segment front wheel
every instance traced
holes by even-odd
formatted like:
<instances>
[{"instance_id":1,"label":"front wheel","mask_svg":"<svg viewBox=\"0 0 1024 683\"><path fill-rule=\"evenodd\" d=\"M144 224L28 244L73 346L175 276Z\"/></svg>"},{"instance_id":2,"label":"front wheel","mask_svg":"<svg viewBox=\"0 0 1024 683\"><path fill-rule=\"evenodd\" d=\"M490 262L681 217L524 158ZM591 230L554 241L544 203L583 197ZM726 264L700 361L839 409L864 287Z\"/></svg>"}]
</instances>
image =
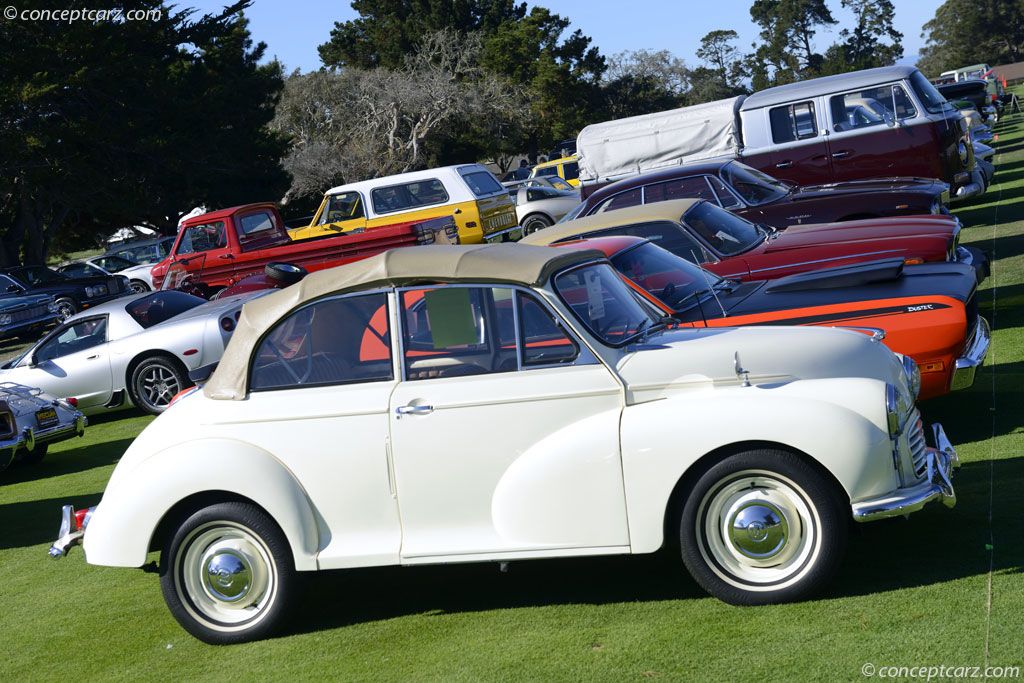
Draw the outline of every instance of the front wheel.
<instances>
[{"instance_id":1,"label":"front wheel","mask_svg":"<svg viewBox=\"0 0 1024 683\"><path fill-rule=\"evenodd\" d=\"M133 403L145 412L156 415L166 410L174 396L184 389L192 386L183 368L172 358L164 356L157 356L145 360L138 364L132 372L129 387Z\"/></svg>"},{"instance_id":2,"label":"front wheel","mask_svg":"<svg viewBox=\"0 0 1024 683\"><path fill-rule=\"evenodd\" d=\"M182 522L163 548L160 561L160 582L165 601L172 614L183 628L198 639L210 644L230 644L265 638L280 627L294 602L297 581L287 540L279 527L258 508L248 503L231 502L213 505L195 512Z\"/></svg>"},{"instance_id":3,"label":"front wheel","mask_svg":"<svg viewBox=\"0 0 1024 683\"><path fill-rule=\"evenodd\" d=\"M59 322L63 322L79 311L76 304L72 299L65 297L57 298L54 305L59 318Z\"/></svg>"},{"instance_id":4,"label":"front wheel","mask_svg":"<svg viewBox=\"0 0 1024 683\"><path fill-rule=\"evenodd\" d=\"M796 455L782 451L763 449L740 453L720 461L703 473L689 492L680 519L680 538L683 561L695 580L712 595L728 603L738 605L755 605L793 601L805 598L827 581L837 568L845 550L848 516L843 511L839 493L826 477Z\"/></svg>"}]
</instances>

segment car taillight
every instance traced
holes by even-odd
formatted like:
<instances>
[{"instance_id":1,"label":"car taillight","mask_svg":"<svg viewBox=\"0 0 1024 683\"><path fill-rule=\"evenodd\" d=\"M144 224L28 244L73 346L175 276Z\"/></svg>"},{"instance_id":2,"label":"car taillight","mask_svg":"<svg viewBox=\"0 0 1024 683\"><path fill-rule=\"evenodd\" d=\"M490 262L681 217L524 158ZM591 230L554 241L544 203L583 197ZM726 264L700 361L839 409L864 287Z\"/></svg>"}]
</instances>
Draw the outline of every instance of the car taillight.
<instances>
[{"instance_id":1,"label":"car taillight","mask_svg":"<svg viewBox=\"0 0 1024 683\"><path fill-rule=\"evenodd\" d=\"M225 317L220 320L220 325L222 329L226 332L231 332L235 327L235 320L230 317Z\"/></svg>"},{"instance_id":2,"label":"car taillight","mask_svg":"<svg viewBox=\"0 0 1024 683\"><path fill-rule=\"evenodd\" d=\"M64 400L66 400L68 404L72 406L73 408L77 408L78 406L78 399L74 397L68 397Z\"/></svg>"},{"instance_id":3,"label":"car taillight","mask_svg":"<svg viewBox=\"0 0 1024 683\"><path fill-rule=\"evenodd\" d=\"M905 264L922 264L926 261L921 257L914 257L905 259Z\"/></svg>"},{"instance_id":4,"label":"car taillight","mask_svg":"<svg viewBox=\"0 0 1024 683\"><path fill-rule=\"evenodd\" d=\"M95 510L95 506L84 509L75 511L75 518L78 531L84 531L90 520L93 512Z\"/></svg>"}]
</instances>

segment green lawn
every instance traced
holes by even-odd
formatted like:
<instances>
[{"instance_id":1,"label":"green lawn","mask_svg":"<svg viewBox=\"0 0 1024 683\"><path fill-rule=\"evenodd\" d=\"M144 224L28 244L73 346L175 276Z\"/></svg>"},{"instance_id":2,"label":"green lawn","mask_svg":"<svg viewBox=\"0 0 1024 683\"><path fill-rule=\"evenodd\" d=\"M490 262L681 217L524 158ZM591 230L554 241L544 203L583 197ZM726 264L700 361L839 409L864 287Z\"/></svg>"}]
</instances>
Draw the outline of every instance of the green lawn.
<instances>
[{"instance_id":1,"label":"green lawn","mask_svg":"<svg viewBox=\"0 0 1024 683\"><path fill-rule=\"evenodd\" d=\"M286 635L267 641L220 648L201 644L178 627L163 604L156 575L137 570L95 567L85 564L80 548L58 563L45 556L56 534L61 503L87 506L96 503L121 452L149 419L130 412L94 420L84 438L57 445L41 465L0 473L0 614L3 646L0 680L57 680L455 680L863 680L862 666L1024 666L1020 635L1024 632L1024 514L1024 400L1024 200L1024 115L1017 114L1000 124L996 183L984 198L956 211L966 225L962 238L993 253L993 273L981 292L982 310L994 326L993 348L972 389L921 404L926 421L943 421L965 464L954 480L960 501L953 511L936 505L909 518L855 527L843 568L817 600L798 604L752 608L731 607L704 595L672 554L520 563L501 574L496 565L396 568L324 573L308 577L304 600Z\"/></svg>"}]
</instances>

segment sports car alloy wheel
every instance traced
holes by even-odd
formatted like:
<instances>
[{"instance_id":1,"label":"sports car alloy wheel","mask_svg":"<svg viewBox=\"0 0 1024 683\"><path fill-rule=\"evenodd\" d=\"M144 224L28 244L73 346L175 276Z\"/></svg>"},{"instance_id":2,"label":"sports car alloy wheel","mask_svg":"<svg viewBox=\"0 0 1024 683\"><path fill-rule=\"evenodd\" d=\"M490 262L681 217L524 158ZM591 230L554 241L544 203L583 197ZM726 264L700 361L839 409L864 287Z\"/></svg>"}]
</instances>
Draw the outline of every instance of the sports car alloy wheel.
<instances>
[{"instance_id":1,"label":"sports car alloy wheel","mask_svg":"<svg viewBox=\"0 0 1024 683\"><path fill-rule=\"evenodd\" d=\"M133 372L130 386L133 400L140 409L152 414L158 414L164 411L178 392L192 385L174 360L162 356L147 359L138 365Z\"/></svg>"},{"instance_id":2,"label":"sports car alloy wheel","mask_svg":"<svg viewBox=\"0 0 1024 683\"><path fill-rule=\"evenodd\" d=\"M77 307L72 299L65 298L58 298L55 303L56 311L59 317L60 323L66 320L77 312Z\"/></svg>"},{"instance_id":3,"label":"sports car alloy wheel","mask_svg":"<svg viewBox=\"0 0 1024 683\"><path fill-rule=\"evenodd\" d=\"M161 585L166 603L177 620L188 632L207 643L226 644L266 637L281 624L291 603L295 580L288 544L279 527L259 509L251 504L233 502L213 505L195 512L182 522L163 549L160 563Z\"/></svg>"},{"instance_id":4,"label":"sports car alloy wheel","mask_svg":"<svg viewBox=\"0 0 1024 683\"><path fill-rule=\"evenodd\" d=\"M830 483L816 469L793 454L781 451L760 450L742 453L725 459L710 467L697 481L686 500L681 521L680 534L684 562L694 577L708 592L729 603L746 605L795 600L805 597L830 576L841 559L846 537L846 520Z\"/></svg>"}]
</instances>

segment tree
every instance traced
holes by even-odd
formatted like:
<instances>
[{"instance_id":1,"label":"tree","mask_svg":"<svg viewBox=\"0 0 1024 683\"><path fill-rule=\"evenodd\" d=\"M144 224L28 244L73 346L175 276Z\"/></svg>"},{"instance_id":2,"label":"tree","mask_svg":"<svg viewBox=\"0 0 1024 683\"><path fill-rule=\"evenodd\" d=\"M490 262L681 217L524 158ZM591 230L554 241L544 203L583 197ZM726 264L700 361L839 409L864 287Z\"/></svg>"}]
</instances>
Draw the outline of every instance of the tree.
<instances>
[{"instance_id":1,"label":"tree","mask_svg":"<svg viewBox=\"0 0 1024 683\"><path fill-rule=\"evenodd\" d=\"M750 12L752 18L762 29L760 34L763 44L757 47L748 63L751 72L774 85L819 75L824 60L824 56L814 51L813 40L817 27L837 24L823 0L755 0Z\"/></svg>"},{"instance_id":2,"label":"tree","mask_svg":"<svg viewBox=\"0 0 1024 683\"><path fill-rule=\"evenodd\" d=\"M978 0L974 2L967 0L947 0L938 9L934 17L924 25L922 36L926 36L926 45L917 64L924 73L935 76L944 71L976 63L1003 64L1024 60L1024 3L1019 0Z\"/></svg>"},{"instance_id":3,"label":"tree","mask_svg":"<svg viewBox=\"0 0 1024 683\"><path fill-rule=\"evenodd\" d=\"M482 45L480 34L460 34L448 28L422 36L415 53L407 55L402 69L379 67L367 70L350 67L301 75L296 71L288 79L272 126L289 136L293 144L283 163L294 179L286 200L319 194L332 185L433 166L431 143L443 144L476 121L517 123L516 114L525 119L528 104L519 88L480 69Z\"/></svg>"},{"instance_id":4,"label":"tree","mask_svg":"<svg viewBox=\"0 0 1024 683\"><path fill-rule=\"evenodd\" d=\"M277 65L256 66L264 47L251 45L244 19L237 14L249 3L237 2L219 15L190 20L191 11L173 13L154 0L124 2L124 10L152 12L150 21L0 21L0 74L0 220L0 263L43 262L57 237L89 237L100 227L109 232L120 226L141 223L169 229L181 212L197 204L247 200L254 192L279 187L286 179L277 161L284 148L280 139L265 128L281 83ZM68 9L68 3L44 3L54 9Z\"/></svg>"},{"instance_id":5,"label":"tree","mask_svg":"<svg viewBox=\"0 0 1024 683\"><path fill-rule=\"evenodd\" d=\"M354 67L366 69L382 66L393 69L402 69L407 55L413 53L422 36L448 28L466 33L479 32L486 36L494 34L505 21L517 22L526 15L526 3L515 4L512 0L463 0L455 2L451 0L353 0L351 7L360 15L357 19L345 22L336 22L329 41L318 47L321 60L328 67Z\"/></svg>"},{"instance_id":6,"label":"tree","mask_svg":"<svg viewBox=\"0 0 1024 683\"><path fill-rule=\"evenodd\" d=\"M730 30L718 30L710 32L700 39L700 46L696 52L697 56L702 59L709 68L711 73L700 72L699 76L694 74L694 81L699 78L701 94L694 93L696 99L701 102L715 100L721 97L704 98L713 93L726 97L744 92L742 81L747 75L739 49L731 43L738 38L737 32ZM711 78L717 80L716 87L712 87Z\"/></svg>"},{"instance_id":7,"label":"tree","mask_svg":"<svg viewBox=\"0 0 1024 683\"><path fill-rule=\"evenodd\" d=\"M840 32L841 41L834 44L826 51L822 72L826 74L831 74L891 65L904 55L901 42L903 35L893 27L894 11L892 0L842 0L842 5L853 9L857 22L852 31L845 28ZM882 42L886 36L893 42L889 43Z\"/></svg>"}]
</instances>

